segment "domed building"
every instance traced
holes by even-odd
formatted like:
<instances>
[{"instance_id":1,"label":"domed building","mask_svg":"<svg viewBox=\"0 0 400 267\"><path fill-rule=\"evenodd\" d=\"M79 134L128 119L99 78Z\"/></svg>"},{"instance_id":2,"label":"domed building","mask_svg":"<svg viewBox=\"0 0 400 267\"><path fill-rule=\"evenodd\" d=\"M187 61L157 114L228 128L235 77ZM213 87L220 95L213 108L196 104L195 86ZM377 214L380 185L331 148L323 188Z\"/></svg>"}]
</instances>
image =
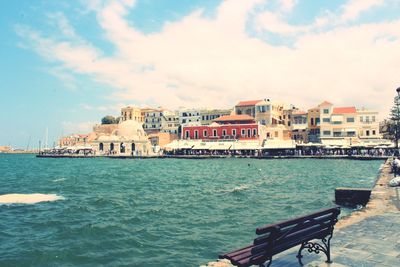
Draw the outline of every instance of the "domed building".
<instances>
[{"instance_id":1,"label":"domed building","mask_svg":"<svg viewBox=\"0 0 400 267\"><path fill-rule=\"evenodd\" d=\"M144 156L152 154L151 144L146 134L143 129L141 123L132 120L128 120L120 123L114 126L111 132L103 131L96 131L96 137L92 141L92 146L98 155L121 155Z\"/></svg>"}]
</instances>

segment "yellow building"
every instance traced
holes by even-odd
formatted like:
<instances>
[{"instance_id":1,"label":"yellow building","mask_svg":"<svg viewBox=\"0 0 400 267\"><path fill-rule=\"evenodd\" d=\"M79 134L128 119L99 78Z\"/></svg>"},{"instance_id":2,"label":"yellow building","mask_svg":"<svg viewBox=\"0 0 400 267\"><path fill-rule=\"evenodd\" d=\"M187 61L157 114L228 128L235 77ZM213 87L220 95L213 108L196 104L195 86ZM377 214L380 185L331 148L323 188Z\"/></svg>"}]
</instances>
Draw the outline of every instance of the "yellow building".
<instances>
[{"instance_id":1,"label":"yellow building","mask_svg":"<svg viewBox=\"0 0 400 267\"><path fill-rule=\"evenodd\" d=\"M144 122L144 117L141 109L137 107L132 106L128 106L121 109L121 119L122 121L133 120L142 123Z\"/></svg>"},{"instance_id":2,"label":"yellow building","mask_svg":"<svg viewBox=\"0 0 400 267\"><path fill-rule=\"evenodd\" d=\"M379 123L377 117L378 119L378 113L377 111L369 110L363 108L357 110L357 114L358 134L359 138L364 139L377 138L381 138Z\"/></svg>"}]
</instances>

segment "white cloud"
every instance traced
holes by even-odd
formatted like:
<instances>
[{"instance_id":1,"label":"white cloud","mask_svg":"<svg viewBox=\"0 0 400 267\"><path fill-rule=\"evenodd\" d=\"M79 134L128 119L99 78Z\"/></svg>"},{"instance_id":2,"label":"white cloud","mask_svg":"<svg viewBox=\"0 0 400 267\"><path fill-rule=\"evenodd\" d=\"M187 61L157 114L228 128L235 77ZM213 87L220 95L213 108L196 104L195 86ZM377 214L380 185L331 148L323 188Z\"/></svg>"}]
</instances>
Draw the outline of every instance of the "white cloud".
<instances>
[{"instance_id":1,"label":"white cloud","mask_svg":"<svg viewBox=\"0 0 400 267\"><path fill-rule=\"evenodd\" d=\"M314 106L325 99L339 105L353 105L375 108L386 113L391 103L394 89L398 80L400 53L400 20L348 26L334 24L332 29L323 31L313 31L314 27L329 24L331 20L318 18L314 24L302 26L289 25L283 19L270 13L255 20L259 27L263 23L277 33L297 34L292 48L271 45L246 33L246 23L257 5L263 2L259 0L246 1L226 0L218 8L215 18L205 18L201 10L189 14L180 21L166 23L160 33L144 34L131 26L126 16L135 2L110 1L105 5L96 5L98 23L103 30L108 41L114 45L117 51L111 56L104 55L100 49L89 43L82 41L80 37L71 37L69 41L57 41L51 37L46 37L32 29L22 27L19 31L20 35L26 37L34 43L34 49L48 59L59 62L73 73L86 74L98 82L106 84L115 89L112 97L118 101L133 101L145 104L152 103L172 108L180 106L197 106L232 107L238 100L247 99L268 98L282 100L307 108ZM343 16L349 19L367 9L353 8L346 9L349 15Z\"/></svg>"},{"instance_id":2,"label":"white cloud","mask_svg":"<svg viewBox=\"0 0 400 267\"><path fill-rule=\"evenodd\" d=\"M298 1L296 0L279 0L280 2L281 8L285 11L287 12L292 10L294 8Z\"/></svg>"},{"instance_id":3,"label":"white cloud","mask_svg":"<svg viewBox=\"0 0 400 267\"><path fill-rule=\"evenodd\" d=\"M343 9L343 13L341 17L342 22L343 21L349 21L357 19L361 13L366 11L374 7L379 6L384 4L386 2L383 0L350 0L341 8Z\"/></svg>"}]
</instances>

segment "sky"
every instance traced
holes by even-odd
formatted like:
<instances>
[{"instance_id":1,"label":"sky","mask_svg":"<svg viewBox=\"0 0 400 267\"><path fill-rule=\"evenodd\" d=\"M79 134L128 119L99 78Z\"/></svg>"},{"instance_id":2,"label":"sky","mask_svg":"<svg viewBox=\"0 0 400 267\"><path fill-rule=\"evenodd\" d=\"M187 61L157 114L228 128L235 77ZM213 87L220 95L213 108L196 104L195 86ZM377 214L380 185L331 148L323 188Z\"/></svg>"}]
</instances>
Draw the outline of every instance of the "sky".
<instances>
[{"instance_id":1,"label":"sky","mask_svg":"<svg viewBox=\"0 0 400 267\"><path fill-rule=\"evenodd\" d=\"M2 0L0 7L0 145L10 145L16 148L37 147L40 140L43 144L47 130L49 146L61 136L73 133L87 133L105 115L118 115L121 107L127 105L162 107L174 110L180 107L232 108L238 101L267 98L293 104L304 110L314 107L326 99L336 106L350 106L363 107L379 111L382 119L387 116L400 81L400 1L394 0L154 0L80 0L62 1L40 0Z\"/></svg>"}]
</instances>

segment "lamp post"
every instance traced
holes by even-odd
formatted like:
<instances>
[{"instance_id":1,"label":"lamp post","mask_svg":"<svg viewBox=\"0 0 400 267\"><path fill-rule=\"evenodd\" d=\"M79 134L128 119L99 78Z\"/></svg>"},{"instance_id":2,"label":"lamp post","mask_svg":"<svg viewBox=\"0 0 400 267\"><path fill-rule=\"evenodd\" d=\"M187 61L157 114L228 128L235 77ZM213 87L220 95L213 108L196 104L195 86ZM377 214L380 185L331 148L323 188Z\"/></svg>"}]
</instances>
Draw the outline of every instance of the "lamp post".
<instances>
[{"instance_id":1,"label":"lamp post","mask_svg":"<svg viewBox=\"0 0 400 267\"><path fill-rule=\"evenodd\" d=\"M395 135L396 149L398 149L399 131L400 131L399 128L400 124L399 126L400 112L399 108L400 94L400 88L399 86L396 90L397 94L396 107L397 118L396 118Z\"/></svg>"}]
</instances>

